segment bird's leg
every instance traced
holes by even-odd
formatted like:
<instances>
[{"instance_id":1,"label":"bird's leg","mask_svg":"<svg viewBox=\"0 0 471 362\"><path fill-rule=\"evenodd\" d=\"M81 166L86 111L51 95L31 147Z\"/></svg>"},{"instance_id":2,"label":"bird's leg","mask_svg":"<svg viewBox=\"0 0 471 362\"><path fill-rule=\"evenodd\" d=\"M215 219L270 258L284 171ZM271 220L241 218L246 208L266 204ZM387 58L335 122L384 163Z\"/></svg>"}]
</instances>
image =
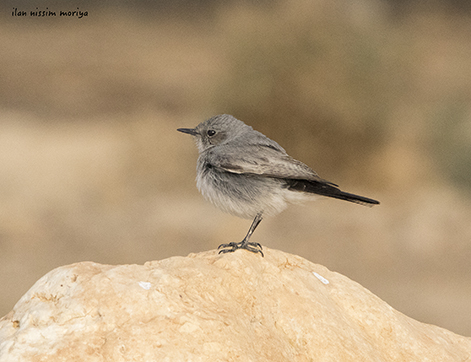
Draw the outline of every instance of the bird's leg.
<instances>
[{"instance_id":1,"label":"bird's leg","mask_svg":"<svg viewBox=\"0 0 471 362\"><path fill-rule=\"evenodd\" d=\"M262 220L262 213L258 213L255 217L247 234L241 242L237 243L233 242L226 244L222 244L217 248L220 249L219 253L224 253L233 252L238 249L244 249L250 251L254 253L260 253L263 257L264 255L262 251L262 247L259 243L249 242L250 238L257 227Z\"/></svg>"}]
</instances>

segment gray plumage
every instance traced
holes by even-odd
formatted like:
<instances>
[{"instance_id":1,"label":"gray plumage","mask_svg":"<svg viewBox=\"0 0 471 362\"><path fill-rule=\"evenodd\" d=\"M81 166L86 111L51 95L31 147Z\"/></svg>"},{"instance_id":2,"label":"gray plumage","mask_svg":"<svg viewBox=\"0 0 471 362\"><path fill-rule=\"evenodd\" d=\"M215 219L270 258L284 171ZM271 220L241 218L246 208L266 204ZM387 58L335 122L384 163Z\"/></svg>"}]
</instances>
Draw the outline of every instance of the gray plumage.
<instances>
[{"instance_id":1,"label":"gray plumage","mask_svg":"<svg viewBox=\"0 0 471 362\"><path fill-rule=\"evenodd\" d=\"M288 155L279 144L230 115L223 114L211 118L201 123L194 129L181 128L177 131L193 135L199 152L197 164L197 187L205 198L224 211L243 218L255 219L247 235L241 243L232 243L220 245L221 252L231 252L241 248L263 254L259 243L250 243L249 238L264 216L273 216L284 210L289 203L296 203L311 199L318 195L330 197L367 205L380 204L375 200L341 191L337 185L322 179L310 167Z\"/></svg>"}]
</instances>

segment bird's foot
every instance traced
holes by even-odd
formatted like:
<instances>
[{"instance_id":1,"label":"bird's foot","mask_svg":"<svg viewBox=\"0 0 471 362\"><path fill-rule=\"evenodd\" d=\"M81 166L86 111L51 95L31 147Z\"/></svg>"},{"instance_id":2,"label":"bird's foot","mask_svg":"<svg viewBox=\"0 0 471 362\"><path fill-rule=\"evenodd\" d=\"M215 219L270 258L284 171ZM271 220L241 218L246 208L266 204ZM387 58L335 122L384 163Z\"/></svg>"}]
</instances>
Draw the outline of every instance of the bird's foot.
<instances>
[{"instance_id":1,"label":"bird's foot","mask_svg":"<svg viewBox=\"0 0 471 362\"><path fill-rule=\"evenodd\" d=\"M218 250L219 250L219 254L224 253L229 253L239 249L244 249L254 253L260 253L264 258L264 255L262 251L262 247L259 243L249 242L245 242L243 241L238 243L232 242L225 244L223 244L219 245Z\"/></svg>"}]
</instances>

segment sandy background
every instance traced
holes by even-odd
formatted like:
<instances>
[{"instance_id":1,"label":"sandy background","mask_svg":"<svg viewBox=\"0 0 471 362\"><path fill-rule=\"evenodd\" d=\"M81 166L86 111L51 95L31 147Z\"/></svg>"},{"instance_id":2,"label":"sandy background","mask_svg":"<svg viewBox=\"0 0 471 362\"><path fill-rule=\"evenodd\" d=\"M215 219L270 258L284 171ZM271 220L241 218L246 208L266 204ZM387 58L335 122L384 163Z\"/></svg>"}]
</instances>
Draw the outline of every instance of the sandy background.
<instances>
[{"instance_id":1,"label":"sandy background","mask_svg":"<svg viewBox=\"0 0 471 362\"><path fill-rule=\"evenodd\" d=\"M13 17L13 7L29 12L39 5L26 1L6 1L0 7L0 316L8 313L19 298L44 274L58 266L87 260L107 264L132 264L212 249L223 242L242 240L251 222L222 213L200 197L194 182L197 152L190 138L175 131L179 127L192 127L214 114L231 113L277 141L293 156L312 166L323 178L339 184L345 190L381 200L381 206L370 208L330 199L293 207L278 216L262 222L252 240L307 258L359 282L395 308L413 318L471 337L471 5L457 1L430 1L426 7L394 1L293 0L268 2L181 1L177 2L129 2L103 3L51 1L41 5L52 10L88 10L87 17Z\"/></svg>"}]
</instances>

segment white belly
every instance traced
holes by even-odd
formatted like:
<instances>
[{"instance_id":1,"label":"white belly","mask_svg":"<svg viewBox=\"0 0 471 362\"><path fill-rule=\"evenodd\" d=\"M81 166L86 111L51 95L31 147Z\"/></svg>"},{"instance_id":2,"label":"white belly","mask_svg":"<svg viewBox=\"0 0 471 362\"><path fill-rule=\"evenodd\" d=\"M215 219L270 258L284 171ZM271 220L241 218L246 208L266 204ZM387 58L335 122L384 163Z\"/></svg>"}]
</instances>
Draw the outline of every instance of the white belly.
<instances>
[{"instance_id":1,"label":"white belly","mask_svg":"<svg viewBox=\"0 0 471 362\"><path fill-rule=\"evenodd\" d=\"M298 203L311 198L301 192L290 191L282 186L282 181L269 178L263 178L259 176L250 176L238 174L203 172L199 172L196 179L197 187L204 197L217 207L223 211L237 216L242 218L251 219L255 217L259 212L266 216L273 216L283 211L288 205L288 203Z\"/></svg>"}]
</instances>

